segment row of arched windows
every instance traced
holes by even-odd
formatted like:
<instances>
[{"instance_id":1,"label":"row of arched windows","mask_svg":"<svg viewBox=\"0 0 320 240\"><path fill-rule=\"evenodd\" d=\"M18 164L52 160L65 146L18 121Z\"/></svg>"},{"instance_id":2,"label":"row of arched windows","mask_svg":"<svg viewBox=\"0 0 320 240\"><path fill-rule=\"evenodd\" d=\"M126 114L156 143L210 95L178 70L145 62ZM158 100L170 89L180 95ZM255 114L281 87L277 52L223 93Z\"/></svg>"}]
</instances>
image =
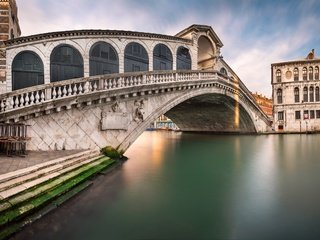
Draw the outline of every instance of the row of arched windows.
<instances>
[{"instance_id":1,"label":"row of arched windows","mask_svg":"<svg viewBox=\"0 0 320 240\"><path fill-rule=\"evenodd\" d=\"M305 86L303 89L302 96L302 101L305 102L319 102L320 100L320 89L317 85L317 87L310 86L309 88ZM299 87L295 87L294 90L293 95L294 93L294 102L296 103L300 103L300 91ZM283 102L283 98L282 89L280 88L278 89L277 90L277 102L278 104L282 104Z\"/></svg>"},{"instance_id":2,"label":"row of arched windows","mask_svg":"<svg viewBox=\"0 0 320 240\"><path fill-rule=\"evenodd\" d=\"M319 67L317 66L314 67L314 69L311 65L309 68L305 67L302 70L302 80L319 80ZM299 69L294 67L293 74L294 81L299 81ZM276 80L277 82L281 82L282 80L282 74L280 69L279 68L276 72Z\"/></svg>"},{"instance_id":3,"label":"row of arched windows","mask_svg":"<svg viewBox=\"0 0 320 240\"><path fill-rule=\"evenodd\" d=\"M79 51L70 45L63 44L54 48L50 57L50 81L53 82L76 78L84 76L84 72L83 59ZM35 53L31 51L22 51L14 59L12 63L12 89L14 90L37 85L44 83L44 67L41 58ZM109 43L103 42L98 42L92 46L89 55L89 76L104 74L119 73L119 58L117 52ZM149 61L148 54L144 47L140 44L135 42L131 42L126 46L124 54L124 72L149 71ZM157 44L153 51L153 70L173 70L173 58L170 49L164 44ZM177 51L177 70L187 70L191 69L191 57L188 49L180 45Z\"/></svg>"}]
</instances>

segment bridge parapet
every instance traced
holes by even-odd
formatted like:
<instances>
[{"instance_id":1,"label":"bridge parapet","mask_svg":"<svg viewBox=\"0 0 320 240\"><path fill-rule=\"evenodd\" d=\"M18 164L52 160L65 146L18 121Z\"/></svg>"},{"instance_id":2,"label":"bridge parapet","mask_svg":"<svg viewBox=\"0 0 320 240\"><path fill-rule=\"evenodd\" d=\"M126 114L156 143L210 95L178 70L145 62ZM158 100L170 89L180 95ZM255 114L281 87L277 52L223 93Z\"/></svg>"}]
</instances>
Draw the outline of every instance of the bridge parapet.
<instances>
[{"instance_id":1,"label":"bridge parapet","mask_svg":"<svg viewBox=\"0 0 320 240\"><path fill-rule=\"evenodd\" d=\"M66 98L74 96L78 96L97 92L113 90L155 84L160 84L193 81L202 81L216 79L220 78L227 82L232 82L229 78L221 75L221 73L214 71L200 71L193 70L189 71L168 71L146 72L119 74L112 74L95 76L75 79L40 85L22 89L6 93L0 95L0 112L3 113L35 105L43 104L45 102Z\"/></svg>"}]
</instances>

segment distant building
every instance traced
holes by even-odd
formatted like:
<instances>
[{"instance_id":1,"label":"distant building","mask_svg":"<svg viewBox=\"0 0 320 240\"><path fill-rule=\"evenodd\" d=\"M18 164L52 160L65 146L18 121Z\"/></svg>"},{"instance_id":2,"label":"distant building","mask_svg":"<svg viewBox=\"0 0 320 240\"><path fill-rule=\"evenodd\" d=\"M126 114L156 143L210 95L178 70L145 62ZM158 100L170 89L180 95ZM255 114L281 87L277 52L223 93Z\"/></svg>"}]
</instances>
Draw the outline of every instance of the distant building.
<instances>
[{"instance_id":1,"label":"distant building","mask_svg":"<svg viewBox=\"0 0 320 240\"><path fill-rule=\"evenodd\" d=\"M15 0L0 0L0 93L2 93L6 91L6 55L4 41L18 37L21 35L21 32L18 19L18 12L16 2Z\"/></svg>"},{"instance_id":2,"label":"distant building","mask_svg":"<svg viewBox=\"0 0 320 240\"><path fill-rule=\"evenodd\" d=\"M252 93L257 102L260 107L268 116L272 118L273 116L272 107L273 109L272 99L266 97L261 94L256 93Z\"/></svg>"},{"instance_id":3,"label":"distant building","mask_svg":"<svg viewBox=\"0 0 320 240\"><path fill-rule=\"evenodd\" d=\"M320 86L319 75L320 58L316 58L313 49L306 58L298 60L276 63L271 64L272 76L273 102L274 125L275 131L296 132L307 132L320 131L320 95L319 90Z\"/></svg>"},{"instance_id":4,"label":"distant building","mask_svg":"<svg viewBox=\"0 0 320 240\"><path fill-rule=\"evenodd\" d=\"M179 129L175 123L170 119L164 115L160 115L162 116L158 117L156 121L152 123L150 127L149 126L149 130L179 130Z\"/></svg>"}]
</instances>

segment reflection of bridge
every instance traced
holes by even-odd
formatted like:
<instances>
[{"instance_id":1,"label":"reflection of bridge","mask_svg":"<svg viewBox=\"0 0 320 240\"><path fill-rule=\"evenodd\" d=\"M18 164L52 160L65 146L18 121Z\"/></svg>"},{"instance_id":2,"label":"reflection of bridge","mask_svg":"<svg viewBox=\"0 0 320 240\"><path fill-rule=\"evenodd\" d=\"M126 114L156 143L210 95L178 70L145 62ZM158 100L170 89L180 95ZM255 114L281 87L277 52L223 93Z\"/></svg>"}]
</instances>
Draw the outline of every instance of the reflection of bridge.
<instances>
[{"instance_id":1,"label":"reflection of bridge","mask_svg":"<svg viewBox=\"0 0 320 240\"><path fill-rule=\"evenodd\" d=\"M21 122L30 125L29 135L33 138L27 148L37 150L87 148L94 148L111 145L125 149L159 116L164 113L177 124L182 131L245 132L264 132L268 130L268 119L256 103L251 94L233 71L219 56L222 43L210 27L194 25L174 37L154 34L116 31L79 31L45 34L15 39L7 42L7 88L8 92L0 95L0 122Z\"/></svg>"}]
</instances>

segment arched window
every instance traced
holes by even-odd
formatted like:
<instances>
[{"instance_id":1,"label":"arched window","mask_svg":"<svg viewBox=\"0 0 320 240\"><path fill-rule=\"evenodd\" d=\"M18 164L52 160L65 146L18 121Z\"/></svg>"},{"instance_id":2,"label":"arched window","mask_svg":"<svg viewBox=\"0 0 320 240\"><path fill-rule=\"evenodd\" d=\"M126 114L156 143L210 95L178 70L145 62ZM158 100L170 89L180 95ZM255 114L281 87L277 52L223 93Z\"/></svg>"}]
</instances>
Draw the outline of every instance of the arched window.
<instances>
[{"instance_id":1,"label":"arched window","mask_svg":"<svg viewBox=\"0 0 320 240\"><path fill-rule=\"evenodd\" d=\"M114 73L118 73L119 71L119 65L118 56L114 48L108 43L102 42L98 42L93 45L90 51L90 56L89 60L90 68L90 76L106 74Z\"/></svg>"},{"instance_id":2,"label":"arched window","mask_svg":"<svg viewBox=\"0 0 320 240\"><path fill-rule=\"evenodd\" d=\"M83 77L84 72L83 67L83 59L79 51L73 47L69 45L60 45L56 47L55 47L52 52L50 57L50 61L51 73L50 72L51 80L49 81L53 82L76 78L81 77Z\"/></svg>"},{"instance_id":3,"label":"arched window","mask_svg":"<svg viewBox=\"0 0 320 240\"><path fill-rule=\"evenodd\" d=\"M315 90L315 101L318 102L320 101L320 98L319 87L316 87Z\"/></svg>"},{"instance_id":4,"label":"arched window","mask_svg":"<svg viewBox=\"0 0 320 240\"><path fill-rule=\"evenodd\" d=\"M309 80L313 80L313 67L310 66L309 69Z\"/></svg>"},{"instance_id":5,"label":"arched window","mask_svg":"<svg viewBox=\"0 0 320 240\"><path fill-rule=\"evenodd\" d=\"M279 68L276 72L276 80L277 82L281 82L281 71Z\"/></svg>"},{"instance_id":6,"label":"arched window","mask_svg":"<svg viewBox=\"0 0 320 240\"><path fill-rule=\"evenodd\" d=\"M303 80L307 80L307 69L305 66L303 69Z\"/></svg>"},{"instance_id":7,"label":"arched window","mask_svg":"<svg viewBox=\"0 0 320 240\"><path fill-rule=\"evenodd\" d=\"M125 49L124 64L124 72L129 72L148 71L149 69L149 61L148 54L144 47L140 44L135 42L132 42L127 45Z\"/></svg>"},{"instance_id":8,"label":"arched window","mask_svg":"<svg viewBox=\"0 0 320 240\"><path fill-rule=\"evenodd\" d=\"M308 102L308 89L309 88L305 87L303 89L303 102Z\"/></svg>"},{"instance_id":9,"label":"arched window","mask_svg":"<svg viewBox=\"0 0 320 240\"><path fill-rule=\"evenodd\" d=\"M43 84L44 82L44 70L43 63L39 56L35 53L31 51L24 51L16 55L12 63L12 90L15 90L33 86Z\"/></svg>"},{"instance_id":10,"label":"arched window","mask_svg":"<svg viewBox=\"0 0 320 240\"><path fill-rule=\"evenodd\" d=\"M222 74L227 76L227 71L223 66L220 70L220 74L221 72Z\"/></svg>"},{"instance_id":11,"label":"arched window","mask_svg":"<svg viewBox=\"0 0 320 240\"><path fill-rule=\"evenodd\" d=\"M300 88L296 87L294 89L294 95L295 103L299 103L300 102L299 89Z\"/></svg>"},{"instance_id":12,"label":"arched window","mask_svg":"<svg viewBox=\"0 0 320 240\"><path fill-rule=\"evenodd\" d=\"M299 81L299 72L298 68L294 68L294 73L293 71L294 75L294 81Z\"/></svg>"},{"instance_id":13,"label":"arched window","mask_svg":"<svg viewBox=\"0 0 320 240\"><path fill-rule=\"evenodd\" d=\"M153 70L172 70L173 63L173 59L172 54L170 50L166 45L162 44L157 44L154 49L153 52Z\"/></svg>"},{"instance_id":14,"label":"arched window","mask_svg":"<svg viewBox=\"0 0 320 240\"><path fill-rule=\"evenodd\" d=\"M191 68L191 57L188 49L184 47L180 46L177 51L177 70L190 70Z\"/></svg>"},{"instance_id":15,"label":"arched window","mask_svg":"<svg viewBox=\"0 0 320 240\"><path fill-rule=\"evenodd\" d=\"M317 65L315 68L315 80L319 80L319 68Z\"/></svg>"},{"instance_id":16,"label":"arched window","mask_svg":"<svg viewBox=\"0 0 320 240\"><path fill-rule=\"evenodd\" d=\"M278 104L282 104L282 89L279 88L277 91L277 102Z\"/></svg>"},{"instance_id":17,"label":"arched window","mask_svg":"<svg viewBox=\"0 0 320 240\"><path fill-rule=\"evenodd\" d=\"M311 86L309 89L309 100L310 102L314 102L314 87Z\"/></svg>"}]
</instances>

